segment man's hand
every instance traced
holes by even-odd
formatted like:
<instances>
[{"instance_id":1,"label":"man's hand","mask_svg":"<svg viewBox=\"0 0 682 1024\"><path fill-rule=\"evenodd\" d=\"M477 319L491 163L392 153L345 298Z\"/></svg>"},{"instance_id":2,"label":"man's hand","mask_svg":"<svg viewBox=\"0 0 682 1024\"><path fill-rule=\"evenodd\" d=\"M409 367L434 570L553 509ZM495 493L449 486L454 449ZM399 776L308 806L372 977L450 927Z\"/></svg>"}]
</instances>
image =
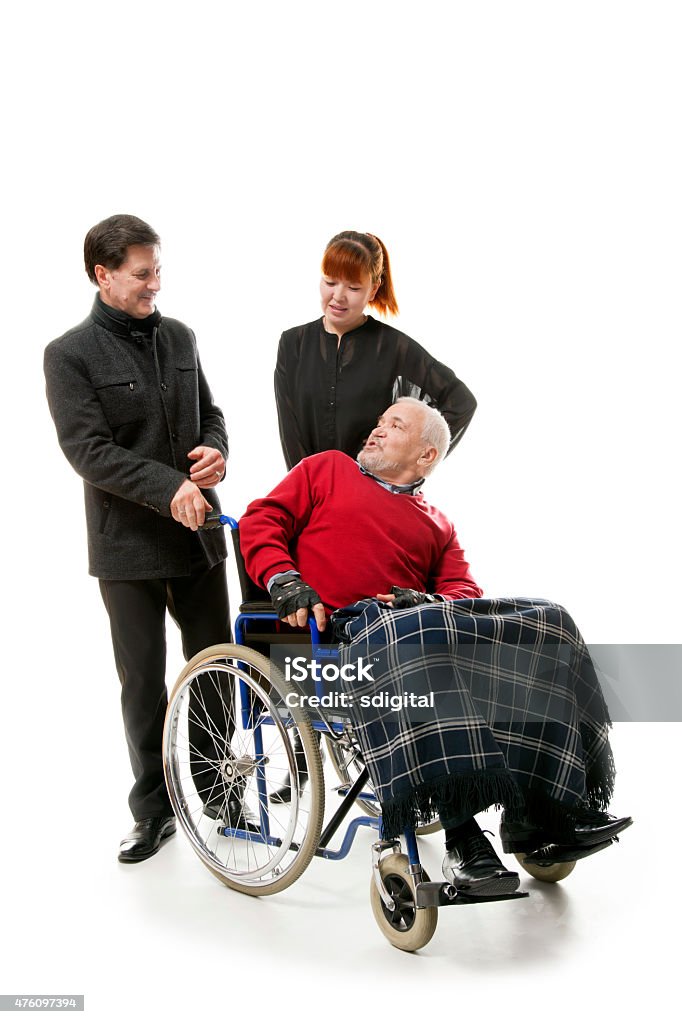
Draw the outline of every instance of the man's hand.
<instances>
[{"instance_id":1,"label":"man's hand","mask_svg":"<svg viewBox=\"0 0 682 1024\"><path fill-rule=\"evenodd\" d=\"M188 459L197 460L191 468L190 475L191 482L202 488L214 487L222 478L225 472L225 461L221 453L216 448L200 445L188 453Z\"/></svg>"},{"instance_id":2,"label":"man's hand","mask_svg":"<svg viewBox=\"0 0 682 1024\"><path fill-rule=\"evenodd\" d=\"M270 588L270 595L278 617L292 626L304 627L308 620L308 608L312 610L318 629L322 632L326 626L326 612L318 594L298 576L288 578L284 577L272 584Z\"/></svg>"},{"instance_id":3,"label":"man's hand","mask_svg":"<svg viewBox=\"0 0 682 1024\"><path fill-rule=\"evenodd\" d=\"M179 488L170 503L170 511L173 519L194 531L204 524L206 512L211 511L212 507L203 496L198 486L190 480L185 480Z\"/></svg>"},{"instance_id":4,"label":"man's hand","mask_svg":"<svg viewBox=\"0 0 682 1024\"><path fill-rule=\"evenodd\" d=\"M394 609L400 609L414 607L424 603L433 603L439 600L433 595L406 588L402 588L397 586L392 586L390 594L377 594L376 599L382 602L390 605Z\"/></svg>"}]
</instances>

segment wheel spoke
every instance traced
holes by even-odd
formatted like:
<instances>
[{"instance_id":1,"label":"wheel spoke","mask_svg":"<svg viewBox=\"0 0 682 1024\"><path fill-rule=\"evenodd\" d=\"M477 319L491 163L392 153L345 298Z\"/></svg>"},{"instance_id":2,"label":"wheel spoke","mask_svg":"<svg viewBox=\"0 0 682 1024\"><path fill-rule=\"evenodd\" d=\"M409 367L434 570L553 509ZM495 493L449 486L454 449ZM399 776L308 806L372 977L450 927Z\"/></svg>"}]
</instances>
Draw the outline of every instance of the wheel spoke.
<instances>
[{"instance_id":1,"label":"wheel spoke","mask_svg":"<svg viewBox=\"0 0 682 1024\"><path fill-rule=\"evenodd\" d=\"M198 655L185 672L171 696L164 742L164 760L172 802L182 826L200 858L224 883L248 891L278 891L297 878L315 851L322 824L323 804L322 776L318 750L305 714L295 713L282 722L277 710L289 688L277 674L268 678L257 663L269 664L260 656L240 648L224 646L225 655L208 664ZM290 804L272 804L268 796L284 783L287 772L298 767L292 746L293 737L302 738L311 780L302 799L296 790ZM246 727L241 713L243 689L247 694L248 722ZM228 800L235 812L231 821L225 817ZM250 831L245 827L250 818L256 827L255 811L259 831ZM231 834L234 827L242 830L237 835ZM267 822L268 836L262 831Z\"/></svg>"}]
</instances>

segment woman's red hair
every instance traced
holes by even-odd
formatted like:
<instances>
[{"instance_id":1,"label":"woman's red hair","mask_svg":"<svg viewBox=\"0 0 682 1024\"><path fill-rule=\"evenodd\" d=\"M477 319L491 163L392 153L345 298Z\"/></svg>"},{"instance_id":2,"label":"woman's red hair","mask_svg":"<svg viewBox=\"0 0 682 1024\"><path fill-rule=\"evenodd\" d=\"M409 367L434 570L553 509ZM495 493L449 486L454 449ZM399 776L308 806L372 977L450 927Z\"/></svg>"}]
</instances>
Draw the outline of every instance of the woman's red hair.
<instances>
[{"instance_id":1,"label":"woman's red hair","mask_svg":"<svg viewBox=\"0 0 682 1024\"><path fill-rule=\"evenodd\" d=\"M389 313L394 315L398 313L398 306L393 288L388 253L382 241L374 235L352 231L344 231L334 236L327 245L322 262L322 271L325 276L359 284L367 275L373 284L380 283L374 299L368 304L383 315Z\"/></svg>"}]
</instances>

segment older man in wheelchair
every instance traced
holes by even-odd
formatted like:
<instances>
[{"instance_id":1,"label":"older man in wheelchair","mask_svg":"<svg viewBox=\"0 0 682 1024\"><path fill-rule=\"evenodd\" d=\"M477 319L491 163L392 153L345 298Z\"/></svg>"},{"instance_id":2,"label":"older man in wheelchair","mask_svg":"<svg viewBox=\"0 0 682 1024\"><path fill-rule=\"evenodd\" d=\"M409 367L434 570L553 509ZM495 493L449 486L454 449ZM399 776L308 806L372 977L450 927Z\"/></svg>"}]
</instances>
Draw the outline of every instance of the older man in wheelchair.
<instances>
[{"instance_id":1,"label":"older man in wheelchair","mask_svg":"<svg viewBox=\"0 0 682 1024\"><path fill-rule=\"evenodd\" d=\"M609 847L633 819L607 813L616 775L608 739L609 717L592 662L578 630L565 609L546 600L485 599L472 576L451 522L423 498L420 487L447 451L450 432L437 410L407 397L385 411L356 460L333 450L302 460L266 498L252 502L240 522L240 543L249 577L268 591L280 620L301 630L312 616L319 632L340 642L342 663L372 665L372 671L344 683L356 737L381 809L384 840L439 818L445 833L444 877L461 893L486 899L513 894L519 885L519 875L505 867L474 817L493 804L503 809L500 833L504 851L539 867L570 864ZM276 801L300 799L307 772L304 767L270 795Z\"/></svg>"}]
</instances>

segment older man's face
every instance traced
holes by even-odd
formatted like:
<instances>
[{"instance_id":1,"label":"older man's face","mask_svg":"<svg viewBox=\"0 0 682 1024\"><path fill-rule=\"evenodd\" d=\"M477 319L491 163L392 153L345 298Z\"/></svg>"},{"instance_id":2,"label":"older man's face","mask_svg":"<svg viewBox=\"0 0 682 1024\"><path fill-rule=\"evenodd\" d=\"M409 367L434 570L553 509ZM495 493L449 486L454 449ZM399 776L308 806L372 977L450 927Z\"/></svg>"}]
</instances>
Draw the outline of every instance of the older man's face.
<instances>
[{"instance_id":1,"label":"older man's face","mask_svg":"<svg viewBox=\"0 0 682 1024\"><path fill-rule=\"evenodd\" d=\"M115 271L101 267L98 276L101 298L107 305L124 312L133 318L142 319L154 312L156 297L161 286L160 277L161 267L159 246L132 245L128 247L124 263Z\"/></svg>"},{"instance_id":2,"label":"older man's face","mask_svg":"<svg viewBox=\"0 0 682 1024\"><path fill-rule=\"evenodd\" d=\"M358 456L358 461L362 467L370 472L380 476L384 473L401 473L413 470L415 479L422 475L417 461L424 451L426 447L421 439L424 415L421 409L408 403L398 403L388 408L381 417Z\"/></svg>"}]
</instances>

